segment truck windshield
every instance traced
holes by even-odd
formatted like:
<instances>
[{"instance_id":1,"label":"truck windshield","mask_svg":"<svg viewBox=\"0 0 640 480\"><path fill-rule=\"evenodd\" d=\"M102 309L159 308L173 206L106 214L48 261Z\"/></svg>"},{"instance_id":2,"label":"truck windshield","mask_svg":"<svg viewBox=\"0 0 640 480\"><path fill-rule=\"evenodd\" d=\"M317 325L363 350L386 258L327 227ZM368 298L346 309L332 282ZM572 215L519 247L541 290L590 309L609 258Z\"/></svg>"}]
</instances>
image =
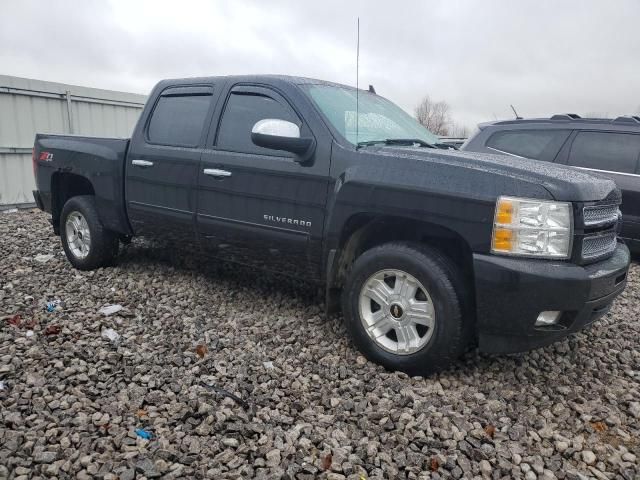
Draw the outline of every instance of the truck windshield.
<instances>
[{"instance_id":1,"label":"truck windshield","mask_svg":"<svg viewBox=\"0 0 640 480\"><path fill-rule=\"evenodd\" d=\"M358 126L356 134L356 90L352 88L329 85L307 85L306 89L310 97L333 126L347 141L354 145L363 145L381 143L410 146L415 143L433 145L439 143L439 138L424 127L399 107L391 102L370 92L360 91L358 103ZM404 139L411 139L416 141L398 141Z\"/></svg>"}]
</instances>

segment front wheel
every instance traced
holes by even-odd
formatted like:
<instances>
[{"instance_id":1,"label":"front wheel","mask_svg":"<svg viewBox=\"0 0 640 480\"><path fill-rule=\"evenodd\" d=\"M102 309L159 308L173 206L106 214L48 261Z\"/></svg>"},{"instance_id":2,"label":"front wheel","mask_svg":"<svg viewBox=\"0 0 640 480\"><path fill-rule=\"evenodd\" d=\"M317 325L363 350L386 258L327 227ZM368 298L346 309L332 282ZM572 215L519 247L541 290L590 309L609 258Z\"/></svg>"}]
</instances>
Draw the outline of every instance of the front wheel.
<instances>
[{"instance_id":1,"label":"front wheel","mask_svg":"<svg viewBox=\"0 0 640 480\"><path fill-rule=\"evenodd\" d=\"M74 267L81 270L92 270L107 265L112 262L118 251L119 245L117 236L112 232L104 228L99 218L93 196L77 196L68 200L63 208L60 219L60 233L63 247L67 257Z\"/></svg>"},{"instance_id":2,"label":"front wheel","mask_svg":"<svg viewBox=\"0 0 640 480\"><path fill-rule=\"evenodd\" d=\"M366 252L356 259L343 292L343 312L347 329L356 346L371 360L391 370L399 370L412 374L422 374L437 371L449 365L464 351L465 345L460 286L457 269L448 259L437 251L420 244L403 243L397 242L376 247Z\"/></svg>"}]
</instances>

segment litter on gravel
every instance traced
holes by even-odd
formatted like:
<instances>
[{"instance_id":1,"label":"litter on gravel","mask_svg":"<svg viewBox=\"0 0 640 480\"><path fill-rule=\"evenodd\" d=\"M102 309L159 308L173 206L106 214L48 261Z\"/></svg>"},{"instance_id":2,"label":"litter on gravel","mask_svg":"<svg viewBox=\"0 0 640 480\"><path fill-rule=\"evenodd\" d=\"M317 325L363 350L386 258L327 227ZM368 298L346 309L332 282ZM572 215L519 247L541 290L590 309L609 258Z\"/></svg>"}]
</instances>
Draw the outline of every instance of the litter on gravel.
<instances>
[{"instance_id":1,"label":"litter on gravel","mask_svg":"<svg viewBox=\"0 0 640 480\"><path fill-rule=\"evenodd\" d=\"M99 311L99 313L103 315L108 316L112 315L122 310L123 309L122 305L116 304L110 304L112 305L107 305L102 307Z\"/></svg>"},{"instance_id":2,"label":"litter on gravel","mask_svg":"<svg viewBox=\"0 0 640 480\"><path fill-rule=\"evenodd\" d=\"M48 325L45 330L44 333L45 336L53 336L57 335L61 332L61 328L59 325L53 324L52 325Z\"/></svg>"},{"instance_id":3,"label":"litter on gravel","mask_svg":"<svg viewBox=\"0 0 640 480\"><path fill-rule=\"evenodd\" d=\"M54 255L52 254L39 254L34 257L34 260L40 263L45 263L49 261L54 258Z\"/></svg>"},{"instance_id":4,"label":"litter on gravel","mask_svg":"<svg viewBox=\"0 0 640 480\"><path fill-rule=\"evenodd\" d=\"M107 328L102 331L102 337L107 339L113 343L118 343L121 337L120 336L115 330L111 328Z\"/></svg>"},{"instance_id":5,"label":"litter on gravel","mask_svg":"<svg viewBox=\"0 0 640 480\"><path fill-rule=\"evenodd\" d=\"M21 315L17 314L10 316L5 319L8 324L19 328L21 325Z\"/></svg>"},{"instance_id":6,"label":"litter on gravel","mask_svg":"<svg viewBox=\"0 0 640 480\"><path fill-rule=\"evenodd\" d=\"M200 385L205 388L225 397L229 398L233 400L246 409L250 408L249 407L249 403L241 398L225 389L218 387L214 385L209 385L203 382L200 382Z\"/></svg>"},{"instance_id":7,"label":"litter on gravel","mask_svg":"<svg viewBox=\"0 0 640 480\"><path fill-rule=\"evenodd\" d=\"M48 301L45 306L45 310L50 313L55 311L58 306L62 304L62 300L57 299L56 300Z\"/></svg>"},{"instance_id":8,"label":"litter on gravel","mask_svg":"<svg viewBox=\"0 0 640 480\"><path fill-rule=\"evenodd\" d=\"M151 432L147 430L138 428L138 429L134 430L137 436L146 440L150 440L154 439L154 434Z\"/></svg>"}]
</instances>

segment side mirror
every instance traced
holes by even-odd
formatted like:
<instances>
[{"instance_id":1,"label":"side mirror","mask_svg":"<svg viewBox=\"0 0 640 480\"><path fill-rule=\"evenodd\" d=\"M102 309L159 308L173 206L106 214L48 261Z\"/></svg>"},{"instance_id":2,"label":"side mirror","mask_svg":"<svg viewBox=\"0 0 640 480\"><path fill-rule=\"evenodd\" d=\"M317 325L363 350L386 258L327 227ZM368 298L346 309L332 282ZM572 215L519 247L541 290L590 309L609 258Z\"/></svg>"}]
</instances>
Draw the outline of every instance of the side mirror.
<instances>
[{"instance_id":1,"label":"side mirror","mask_svg":"<svg viewBox=\"0 0 640 480\"><path fill-rule=\"evenodd\" d=\"M296 161L304 162L309 159L316 141L312 138L301 138L299 126L289 121L278 119L264 119L257 122L252 128L251 137L253 143L258 146L270 149L287 151L296 154L301 158Z\"/></svg>"}]
</instances>

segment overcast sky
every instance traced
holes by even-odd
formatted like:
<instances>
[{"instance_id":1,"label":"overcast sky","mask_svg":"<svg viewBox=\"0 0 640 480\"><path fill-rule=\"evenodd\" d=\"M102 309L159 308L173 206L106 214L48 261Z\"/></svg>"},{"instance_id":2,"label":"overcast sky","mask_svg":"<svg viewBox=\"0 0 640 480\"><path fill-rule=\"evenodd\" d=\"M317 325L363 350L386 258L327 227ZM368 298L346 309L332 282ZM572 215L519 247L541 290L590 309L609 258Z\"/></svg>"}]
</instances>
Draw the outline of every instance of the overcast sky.
<instances>
[{"instance_id":1,"label":"overcast sky","mask_svg":"<svg viewBox=\"0 0 640 480\"><path fill-rule=\"evenodd\" d=\"M102 88L147 93L158 79L174 77L251 73L285 73L355 84L356 17L361 21L360 85L373 84L378 92L411 113L423 95L449 102L455 120L472 128L478 122L512 116L509 106L512 102L523 117L565 112L617 115L636 113L640 107L640 0L546 0L340 1L268 0L219 2L206 0L154 1L58 1L2 0L0 11L0 73Z\"/></svg>"}]
</instances>

